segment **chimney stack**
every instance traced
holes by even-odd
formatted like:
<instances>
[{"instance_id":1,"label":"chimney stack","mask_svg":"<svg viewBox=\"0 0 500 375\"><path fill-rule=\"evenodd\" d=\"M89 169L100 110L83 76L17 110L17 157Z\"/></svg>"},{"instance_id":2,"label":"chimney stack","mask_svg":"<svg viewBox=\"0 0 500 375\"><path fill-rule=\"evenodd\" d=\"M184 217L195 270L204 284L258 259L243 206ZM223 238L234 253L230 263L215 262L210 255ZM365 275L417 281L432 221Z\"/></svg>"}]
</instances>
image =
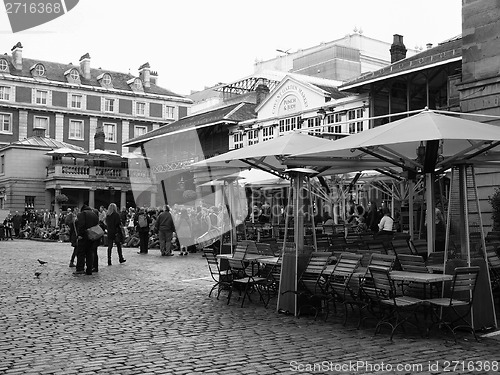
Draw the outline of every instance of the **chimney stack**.
<instances>
[{"instance_id":1,"label":"chimney stack","mask_svg":"<svg viewBox=\"0 0 500 375\"><path fill-rule=\"evenodd\" d=\"M105 148L105 133L104 133L102 125L98 125L96 129L96 132L94 136L94 149L97 150L104 150Z\"/></svg>"},{"instance_id":2,"label":"chimney stack","mask_svg":"<svg viewBox=\"0 0 500 375\"><path fill-rule=\"evenodd\" d=\"M91 78L90 67L90 56L88 52L81 57L79 61L80 63L80 68L82 76L86 79L90 79Z\"/></svg>"},{"instance_id":3,"label":"chimney stack","mask_svg":"<svg viewBox=\"0 0 500 375\"><path fill-rule=\"evenodd\" d=\"M151 71L150 74L150 82L155 85L158 85L158 72L156 71Z\"/></svg>"},{"instance_id":4,"label":"chimney stack","mask_svg":"<svg viewBox=\"0 0 500 375\"><path fill-rule=\"evenodd\" d=\"M12 63L16 70L22 70L22 48L23 50L22 44L19 42L11 49L12 53Z\"/></svg>"},{"instance_id":5,"label":"chimney stack","mask_svg":"<svg viewBox=\"0 0 500 375\"><path fill-rule=\"evenodd\" d=\"M139 76L143 83L144 87L149 88L151 83L150 66L148 62L146 62L146 63L140 66L139 69Z\"/></svg>"},{"instance_id":6,"label":"chimney stack","mask_svg":"<svg viewBox=\"0 0 500 375\"><path fill-rule=\"evenodd\" d=\"M403 42L403 36L402 36L398 34L394 34L393 37L394 37L393 42L390 49L391 59L391 63L394 63L398 61L406 58L407 49L406 48Z\"/></svg>"}]
</instances>

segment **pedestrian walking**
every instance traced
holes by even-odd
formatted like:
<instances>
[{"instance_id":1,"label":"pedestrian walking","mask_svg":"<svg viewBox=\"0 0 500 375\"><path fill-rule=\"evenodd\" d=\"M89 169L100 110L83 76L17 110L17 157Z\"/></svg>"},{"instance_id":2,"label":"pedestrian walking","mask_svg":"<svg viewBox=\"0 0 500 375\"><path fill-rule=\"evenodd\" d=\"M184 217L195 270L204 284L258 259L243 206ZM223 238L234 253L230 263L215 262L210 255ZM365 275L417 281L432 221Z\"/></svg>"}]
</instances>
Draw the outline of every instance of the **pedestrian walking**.
<instances>
[{"instance_id":1,"label":"pedestrian walking","mask_svg":"<svg viewBox=\"0 0 500 375\"><path fill-rule=\"evenodd\" d=\"M134 218L134 225L139 236L140 241L139 244L140 249L139 254L148 254L148 248L150 225L152 220L148 213L146 212L144 208L140 208Z\"/></svg>"},{"instance_id":2,"label":"pedestrian walking","mask_svg":"<svg viewBox=\"0 0 500 375\"><path fill-rule=\"evenodd\" d=\"M78 248L77 244L78 244L76 224L76 211L74 214L71 209L72 208L68 208L67 213L64 220L64 224L69 227L69 234L70 242L73 248L72 254L70 260L69 267L75 267L75 259L77 255Z\"/></svg>"},{"instance_id":3,"label":"pedestrian walking","mask_svg":"<svg viewBox=\"0 0 500 375\"><path fill-rule=\"evenodd\" d=\"M97 272L98 270L97 264L94 262L94 258L97 253L97 248L99 244L100 240L90 240L87 235L87 229L99 224L99 220L98 216L91 207L89 207L87 203L84 203L77 217L76 228L77 228L78 240L77 261L75 274L81 274L85 273L91 276L93 272Z\"/></svg>"},{"instance_id":4,"label":"pedestrian walking","mask_svg":"<svg viewBox=\"0 0 500 375\"><path fill-rule=\"evenodd\" d=\"M171 243L175 229L174 222L169 208L166 204L162 213L158 217L155 223L155 230L159 235L160 250L162 256L168 256L172 255L172 243Z\"/></svg>"},{"instance_id":5,"label":"pedestrian walking","mask_svg":"<svg viewBox=\"0 0 500 375\"><path fill-rule=\"evenodd\" d=\"M112 266L112 251L113 245L115 242L119 259L119 263L123 263L127 261L123 258L122 249L122 243L124 239L122 236L122 230L121 219L119 214L115 203L111 203L108 207L107 212L105 218L105 222L107 229L108 245L107 250L108 266Z\"/></svg>"}]
</instances>

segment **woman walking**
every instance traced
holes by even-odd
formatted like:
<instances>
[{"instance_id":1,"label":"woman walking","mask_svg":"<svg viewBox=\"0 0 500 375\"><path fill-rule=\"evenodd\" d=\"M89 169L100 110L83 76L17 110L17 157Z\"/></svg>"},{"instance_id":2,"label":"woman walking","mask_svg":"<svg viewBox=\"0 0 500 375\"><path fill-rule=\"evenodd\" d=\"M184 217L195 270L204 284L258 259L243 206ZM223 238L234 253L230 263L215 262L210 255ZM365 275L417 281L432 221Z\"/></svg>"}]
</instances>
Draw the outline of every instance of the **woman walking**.
<instances>
[{"instance_id":1,"label":"woman walking","mask_svg":"<svg viewBox=\"0 0 500 375\"><path fill-rule=\"evenodd\" d=\"M121 244L122 240L121 221L120 216L117 210L117 207L115 203L111 203L108 208L105 218L105 223L107 227L108 243L107 255L108 257L108 266L112 265L111 259L111 255L113 243L116 243L119 260L120 263L124 263L126 261L123 257L122 252L122 248Z\"/></svg>"}]
</instances>

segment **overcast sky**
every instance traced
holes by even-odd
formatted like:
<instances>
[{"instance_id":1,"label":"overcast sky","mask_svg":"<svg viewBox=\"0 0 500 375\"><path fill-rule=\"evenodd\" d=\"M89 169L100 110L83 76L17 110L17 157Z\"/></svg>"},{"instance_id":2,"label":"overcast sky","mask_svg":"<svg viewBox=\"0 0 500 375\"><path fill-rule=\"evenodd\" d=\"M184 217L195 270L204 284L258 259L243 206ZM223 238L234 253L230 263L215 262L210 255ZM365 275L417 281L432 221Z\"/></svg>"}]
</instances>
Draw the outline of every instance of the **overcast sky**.
<instances>
[{"instance_id":1,"label":"overcast sky","mask_svg":"<svg viewBox=\"0 0 500 375\"><path fill-rule=\"evenodd\" d=\"M435 44L461 34L461 0L428 0L412 1L390 0L310 0L306 1L258 0L247 1L227 0L80 0L76 7L63 16L32 29L13 34L4 7L0 13L0 52L9 54L13 45L20 41L24 47L22 56L49 61L78 64L79 59L85 52L91 54L91 67L131 73L138 76L138 67L148 61L152 69L158 72L160 85L177 93L187 95L192 90L199 90L220 82L231 82L252 74L255 60L268 60L279 55L276 49L295 51L340 38L360 28L365 36L392 43L393 34L402 34L407 48L425 47L426 43Z\"/></svg>"}]
</instances>

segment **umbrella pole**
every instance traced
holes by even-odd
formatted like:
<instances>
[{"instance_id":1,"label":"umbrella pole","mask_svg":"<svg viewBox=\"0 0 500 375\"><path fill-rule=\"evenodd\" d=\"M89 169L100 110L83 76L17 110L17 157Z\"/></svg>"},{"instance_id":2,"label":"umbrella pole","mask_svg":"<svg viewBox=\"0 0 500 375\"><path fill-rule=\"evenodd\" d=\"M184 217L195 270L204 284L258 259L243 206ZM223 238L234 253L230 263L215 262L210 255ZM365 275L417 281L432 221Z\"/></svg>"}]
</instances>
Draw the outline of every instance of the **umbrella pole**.
<instances>
[{"instance_id":1,"label":"umbrella pole","mask_svg":"<svg viewBox=\"0 0 500 375\"><path fill-rule=\"evenodd\" d=\"M434 235L435 217L434 206L434 192L433 183L434 179L433 173L426 173L426 209L427 237L428 255L435 251Z\"/></svg>"},{"instance_id":2,"label":"umbrella pole","mask_svg":"<svg viewBox=\"0 0 500 375\"><path fill-rule=\"evenodd\" d=\"M312 221L313 239L315 251L317 251L317 243L316 232L314 216L314 206L312 203L313 199L311 181L310 182L310 177L307 177L308 183L309 194L309 198L311 203L312 211L311 219Z\"/></svg>"},{"instance_id":3,"label":"umbrella pole","mask_svg":"<svg viewBox=\"0 0 500 375\"><path fill-rule=\"evenodd\" d=\"M414 239L414 218L413 214L414 206L414 199L413 193L414 187L414 183L412 179L408 179L408 191L409 189L408 203L409 209L408 207L409 219L409 231L410 237L413 241Z\"/></svg>"}]
</instances>

